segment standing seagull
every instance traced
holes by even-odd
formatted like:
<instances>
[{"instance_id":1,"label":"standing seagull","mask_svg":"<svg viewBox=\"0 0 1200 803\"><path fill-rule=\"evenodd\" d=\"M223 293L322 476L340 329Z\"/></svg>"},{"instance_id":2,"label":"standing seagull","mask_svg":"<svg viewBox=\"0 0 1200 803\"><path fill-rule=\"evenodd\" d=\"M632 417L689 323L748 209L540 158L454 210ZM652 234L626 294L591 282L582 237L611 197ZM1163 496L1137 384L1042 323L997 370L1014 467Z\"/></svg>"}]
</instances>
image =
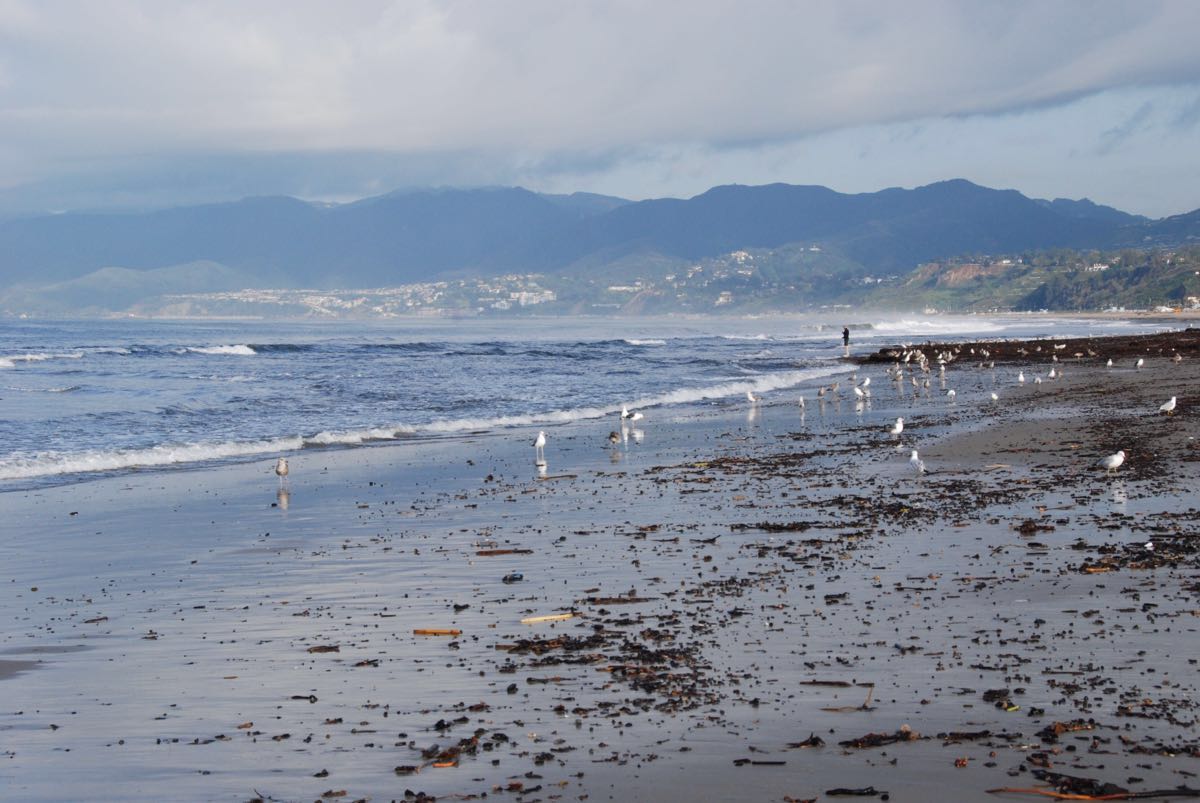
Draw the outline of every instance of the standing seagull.
<instances>
[{"instance_id":1,"label":"standing seagull","mask_svg":"<svg viewBox=\"0 0 1200 803\"><path fill-rule=\"evenodd\" d=\"M918 450L914 449L911 453L909 460L909 462L912 467L918 474L922 474L926 473L926 468L924 462L919 458Z\"/></svg>"},{"instance_id":2,"label":"standing seagull","mask_svg":"<svg viewBox=\"0 0 1200 803\"><path fill-rule=\"evenodd\" d=\"M274 470L279 479L281 488L285 483L289 473L289 467L287 459L284 457L279 457L275 466Z\"/></svg>"},{"instance_id":3,"label":"standing seagull","mask_svg":"<svg viewBox=\"0 0 1200 803\"><path fill-rule=\"evenodd\" d=\"M1113 361L1110 357L1107 361L1106 367L1110 368L1113 367Z\"/></svg>"},{"instance_id":4,"label":"standing seagull","mask_svg":"<svg viewBox=\"0 0 1200 803\"><path fill-rule=\"evenodd\" d=\"M751 391L747 389L746 394L747 400L752 404L757 404L761 400L761 396L757 396Z\"/></svg>"},{"instance_id":5,"label":"standing seagull","mask_svg":"<svg viewBox=\"0 0 1200 803\"><path fill-rule=\"evenodd\" d=\"M535 463L539 465L545 465L544 448L547 440L544 431L539 431L539 432L534 444L535 448Z\"/></svg>"},{"instance_id":6,"label":"standing seagull","mask_svg":"<svg viewBox=\"0 0 1200 803\"><path fill-rule=\"evenodd\" d=\"M898 417L894 425L889 430L890 434L898 437L902 432L904 428L904 420L902 417Z\"/></svg>"},{"instance_id":7,"label":"standing seagull","mask_svg":"<svg viewBox=\"0 0 1200 803\"><path fill-rule=\"evenodd\" d=\"M1143 367L1144 365L1144 360L1143 358L1139 358L1134 366L1139 369Z\"/></svg>"},{"instance_id":8,"label":"standing seagull","mask_svg":"<svg viewBox=\"0 0 1200 803\"><path fill-rule=\"evenodd\" d=\"M1097 464L1101 467L1111 472L1115 470L1121 466L1125 460L1126 454L1122 449L1116 453L1105 457Z\"/></svg>"},{"instance_id":9,"label":"standing seagull","mask_svg":"<svg viewBox=\"0 0 1200 803\"><path fill-rule=\"evenodd\" d=\"M1159 411L1167 414L1168 415L1172 415L1176 407L1176 397L1172 396L1169 400L1160 406Z\"/></svg>"},{"instance_id":10,"label":"standing seagull","mask_svg":"<svg viewBox=\"0 0 1200 803\"><path fill-rule=\"evenodd\" d=\"M1018 383L1023 384L1025 383L1025 377L1023 371L1019 371L1018 378Z\"/></svg>"}]
</instances>

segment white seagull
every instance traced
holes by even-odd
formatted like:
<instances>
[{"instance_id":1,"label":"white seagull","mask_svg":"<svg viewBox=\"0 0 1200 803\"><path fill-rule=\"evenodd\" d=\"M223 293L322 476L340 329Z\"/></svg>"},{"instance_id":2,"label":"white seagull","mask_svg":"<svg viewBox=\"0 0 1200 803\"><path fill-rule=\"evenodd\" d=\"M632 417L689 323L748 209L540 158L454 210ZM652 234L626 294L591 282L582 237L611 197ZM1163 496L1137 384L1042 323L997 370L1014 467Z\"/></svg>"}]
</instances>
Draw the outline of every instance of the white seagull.
<instances>
[{"instance_id":1,"label":"white seagull","mask_svg":"<svg viewBox=\"0 0 1200 803\"><path fill-rule=\"evenodd\" d=\"M626 419L635 422L642 420L644 418L644 414L639 411L633 412L629 411L626 405L622 404L621 417L624 421Z\"/></svg>"},{"instance_id":2,"label":"white seagull","mask_svg":"<svg viewBox=\"0 0 1200 803\"><path fill-rule=\"evenodd\" d=\"M544 450L547 440L544 431L539 431L539 432L534 444L535 448L535 462L540 465L545 463Z\"/></svg>"},{"instance_id":3,"label":"white seagull","mask_svg":"<svg viewBox=\"0 0 1200 803\"><path fill-rule=\"evenodd\" d=\"M1113 471L1120 467L1125 460L1126 454L1122 449L1116 453L1105 457L1097 464L1108 471Z\"/></svg>"},{"instance_id":4,"label":"white seagull","mask_svg":"<svg viewBox=\"0 0 1200 803\"><path fill-rule=\"evenodd\" d=\"M798 402L799 406L802 410L805 408L805 399L802 395L798 398Z\"/></svg>"},{"instance_id":5,"label":"white seagull","mask_svg":"<svg viewBox=\"0 0 1200 803\"><path fill-rule=\"evenodd\" d=\"M899 436L902 432L904 428L904 420L902 417L898 417L894 425L889 429L889 433L894 436Z\"/></svg>"},{"instance_id":6,"label":"white seagull","mask_svg":"<svg viewBox=\"0 0 1200 803\"><path fill-rule=\"evenodd\" d=\"M862 399L867 393L860 387L856 386L853 388L856 398Z\"/></svg>"},{"instance_id":7,"label":"white seagull","mask_svg":"<svg viewBox=\"0 0 1200 803\"><path fill-rule=\"evenodd\" d=\"M1019 371L1018 377L1017 379L1018 383L1023 384L1025 383L1025 377L1023 371Z\"/></svg>"},{"instance_id":8,"label":"white seagull","mask_svg":"<svg viewBox=\"0 0 1200 803\"><path fill-rule=\"evenodd\" d=\"M919 458L918 450L914 449L910 455L909 462L913 469L919 474L923 474L927 471L924 462Z\"/></svg>"},{"instance_id":9,"label":"white seagull","mask_svg":"<svg viewBox=\"0 0 1200 803\"><path fill-rule=\"evenodd\" d=\"M1143 367L1144 365L1144 360L1143 358L1139 358L1134 366L1139 369Z\"/></svg>"},{"instance_id":10,"label":"white seagull","mask_svg":"<svg viewBox=\"0 0 1200 803\"><path fill-rule=\"evenodd\" d=\"M1160 406L1159 411L1167 414L1168 415L1172 415L1176 407L1176 397L1172 396L1169 400Z\"/></svg>"},{"instance_id":11,"label":"white seagull","mask_svg":"<svg viewBox=\"0 0 1200 803\"><path fill-rule=\"evenodd\" d=\"M864 389L870 385L871 380L869 376L864 378L860 385Z\"/></svg>"},{"instance_id":12,"label":"white seagull","mask_svg":"<svg viewBox=\"0 0 1200 803\"><path fill-rule=\"evenodd\" d=\"M993 391L992 393L991 391L990 397L992 401L998 401L999 397L997 393Z\"/></svg>"},{"instance_id":13,"label":"white seagull","mask_svg":"<svg viewBox=\"0 0 1200 803\"><path fill-rule=\"evenodd\" d=\"M274 470L280 481L281 486L284 484L289 473L289 465L287 459L284 457L279 457L275 466Z\"/></svg>"},{"instance_id":14,"label":"white seagull","mask_svg":"<svg viewBox=\"0 0 1200 803\"><path fill-rule=\"evenodd\" d=\"M761 400L761 396L756 395L751 391L747 389L746 394L747 400L752 404L757 404Z\"/></svg>"},{"instance_id":15,"label":"white seagull","mask_svg":"<svg viewBox=\"0 0 1200 803\"><path fill-rule=\"evenodd\" d=\"M956 391L953 389L951 389L946 392L947 397L952 400L956 397Z\"/></svg>"},{"instance_id":16,"label":"white seagull","mask_svg":"<svg viewBox=\"0 0 1200 803\"><path fill-rule=\"evenodd\" d=\"M1110 367L1109 368L1113 367L1113 361L1110 357L1107 361L1106 367Z\"/></svg>"}]
</instances>

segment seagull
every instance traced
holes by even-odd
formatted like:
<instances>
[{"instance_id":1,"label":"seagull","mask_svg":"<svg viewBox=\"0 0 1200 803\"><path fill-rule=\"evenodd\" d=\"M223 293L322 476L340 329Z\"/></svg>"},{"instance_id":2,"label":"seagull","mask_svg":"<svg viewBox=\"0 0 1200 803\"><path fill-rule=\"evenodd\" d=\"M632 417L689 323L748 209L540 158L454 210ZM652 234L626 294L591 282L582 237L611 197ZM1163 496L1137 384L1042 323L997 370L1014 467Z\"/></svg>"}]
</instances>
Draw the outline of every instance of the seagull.
<instances>
[{"instance_id":1,"label":"seagull","mask_svg":"<svg viewBox=\"0 0 1200 803\"><path fill-rule=\"evenodd\" d=\"M922 474L926 473L926 468L924 462L919 458L918 450L914 449L910 455L909 462L912 467L918 474Z\"/></svg>"},{"instance_id":2,"label":"seagull","mask_svg":"<svg viewBox=\"0 0 1200 803\"><path fill-rule=\"evenodd\" d=\"M1154 550L1154 544L1152 541L1148 541L1142 546L1146 551L1153 552Z\"/></svg>"},{"instance_id":3,"label":"seagull","mask_svg":"<svg viewBox=\"0 0 1200 803\"><path fill-rule=\"evenodd\" d=\"M1019 371L1017 382L1021 384L1025 384L1025 377L1023 371Z\"/></svg>"},{"instance_id":4,"label":"seagull","mask_svg":"<svg viewBox=\"0 0 1200 803\"><path fill-rule=\"evenodd\" d=\"M1168 415L1172 415L1176 407L1176 397L1172 396L1170 399L1159 407L1159 411L1167 414Z\"/></svg>"},{"instance_id":5,"label":"seagull","mask_svg":"<svg viewBox=\"0 0 1200 803\"><path fill-rule=\"evenodd\" d=\"M1034 384L1038 385L1042 384L1042 380L1041 377L1035 377L1034 382Z\"/></svg>"},{"instance_id":6,"label":"seagull","mask_svg":"<svg viewBox=\"0 0 1200 803\"><path fill-rule=\"evenodd\" d=\"M856 386L853 388L856 398L862 399L867 393L860 387Z\"/></svg>"},{"instance_id":7,"label":"seagull","mask_svg":"<svg viewBox=\"0 0 1200 803\"><path fill-rule=\"evenodd\" d=\"M289 473L289 465L287 459L284 457L279 457L274 470L280 481L281 486L284 484Z\"/></svg>"},{"instance_id":8,"label":"seagull","mask_svg":"<svg viewBox=\"0 0 1200 803\"><path fill-rule=\"evenodd\" d=\"M1116 453L1105 457L1097 464L1108 471L1113 471L1121 466L1125 460L1126 456L1124 450L1120 450Z\"/></svg>"},{"instance_id":9,"label":"seagull","mask_svg":"<svg viewBox=\"0 0 1200 803\"><path fill-rule=\"evenodd\" d=\"M802 410L805 408L805 399L802 395L798 398L798 402L799 406Z\"/></svg>"},{"instance_id":10,"label":"seagull","mask_svg":"<svg viewBox=\"0 0 1200 803\"><path fill-rule=\"evenodd\" d=\"M894 436L899 436L902 432L904 428L904 420L902 417L898 417L894 425L889 429L889 433Z\"/></svg>"},{"instance_id":11,"label":"seagull","mask_svg":"<svg viewBox=\"0 0 1200 803\"><path fill-rule=\"evenodd\" d=\"M1112 366L1113 368L1113 361L1110 357L1107 361L1107 367L1111 368Z\"/></svg>"},{"instance_id":12,"label":"seagull","mask_svg":"<svg viewBox=\"0 0 1200 803\"><path fill-rule=\"evenodd\" d=\"M1176 352L1172 359L1173 361L1177 363L1182 362L1183 358L1181 354L1177 353Z\"/></svg>"},{"instance_id":13,"label":"seagull","mask_svg":"<svg viewBox=\"0 0 1200 803\"><path fill-rule=\"evenodd\" d=\"M861 382L860 387L867 388L870 384L871 378L868 376Z\"/></svg>"},{"instance_id":14,"label":"seagull","mask_svg":"<svg viewBox=\"0 0 1200 803\"><path fill-rule=\"evenodd\" d=\"M746 395L747 400L752 404L757 404L761 400L761 396L757 396L751 391L747 389Z\"/></svg>"},{"instance_id":15,"label":"seagull","mask_svg":"<svg viewBox=\"0 0 1200 803\"><path fill-rule=\"evenodd\" d=\"M951 389L946 392L947 397L952 400L956 397L956 391L953 389Z\"/></svg>"},{"instance_id":16,"label":"seagull","mask_svg":"<svg viewBox=\"0 0 1200 803\"><path fill-rule=\"evenodd\" d=\"M621 439L621 435L616 431L610 431L608 438L609 445L615 446L620 443Z\"/></svg>"},{"instance_id":17,"label":"seagull","mask_svg":"<svg viewBox=\"0 0 1200 803\"><path fill-rule=\"evenodd\" d=\"M1057 376L1056 371L1052 366L1048 374L1048 378L1053 379Z\"/></svg>"},{"instance_id":18,"label":"seagull","mask_svg":"<svg viewBox=\"0 0 1200 803\"><path fill-rule=\"evenodd\" d=\"M639 411L631 412L628 409L626 405L622 405L621 416L623 420L627 419L633 422L639 421L644 418L644 414Z\"/></svg>"},{"instance_id":19,"label":"seagull","mask_svg":"<svg viewBox=\"0 0 1200 803\"><path fill-rule=\"evenodd\" d=\"M1139 369L1143 367L1144 365L1144 360L1143 358L1139 358L1134 366Z\"/></svg>"},{"instance_id":20,"label":"seagull","mask_svg":"<svg viewBox=\"0 0 1200 803\"><path fill-rule=\"evenodd\" d=\"M547 440L544 431L539 431L539 432L534 444L535 448L535 462L540 465L545 464L544 449Z\"/></svg>"},{"instance_id":21,"label":"seagull","mask_svg":"<svg viewBox=\"0 0 1200 803\"><path fill-rule=\"evenodd\" d=\"M993 391L992 393L991 391L990 397L992 401L998 401L999 397L997 393Z\"/></svg>"}]
</instances>

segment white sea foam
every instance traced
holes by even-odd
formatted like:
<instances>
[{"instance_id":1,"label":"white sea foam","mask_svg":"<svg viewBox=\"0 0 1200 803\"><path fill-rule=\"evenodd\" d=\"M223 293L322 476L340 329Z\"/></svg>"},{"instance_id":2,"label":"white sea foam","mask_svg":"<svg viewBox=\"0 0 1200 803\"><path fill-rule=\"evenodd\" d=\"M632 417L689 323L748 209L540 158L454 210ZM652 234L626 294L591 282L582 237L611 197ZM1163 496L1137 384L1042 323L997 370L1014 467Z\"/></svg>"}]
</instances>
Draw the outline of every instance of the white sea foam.
<instances>
[{"instance_id":1,"label":"white sea foam","mask_svg":"<svg viewBox=\"0 0 1200 803\"><path fill-rule=\"evenodd\" d=\"M638 339L628 338L623 341L629 345L638 346L665 346L667 341L660 339Z\"/></svg>"},{"instance_id":2,"label":"white sea foam","mask_svg":"<svg viewBox=\"0 0 1200 803\"><path fill-rule=\"evenodd\" d=\"M186 351L200 354L213 355L252 356L258 354L250 346L242 344L236 345L225 345L209 347L188 347Z\"/></svg>"},{"instance_id":3,"label":"white sea foam","mask_svg":"<svg viewBox=\"0 0 1200 803\"><path fill-rule=\"evenodd\" d=\"M1005 327L995 322L980 318L960 317L951 317L937 320L905 319L878 322L872 325L873 332L916 335L933 334L966 334L975 333L984 334L1002 331Z\"/></svg>"}]
</instances>

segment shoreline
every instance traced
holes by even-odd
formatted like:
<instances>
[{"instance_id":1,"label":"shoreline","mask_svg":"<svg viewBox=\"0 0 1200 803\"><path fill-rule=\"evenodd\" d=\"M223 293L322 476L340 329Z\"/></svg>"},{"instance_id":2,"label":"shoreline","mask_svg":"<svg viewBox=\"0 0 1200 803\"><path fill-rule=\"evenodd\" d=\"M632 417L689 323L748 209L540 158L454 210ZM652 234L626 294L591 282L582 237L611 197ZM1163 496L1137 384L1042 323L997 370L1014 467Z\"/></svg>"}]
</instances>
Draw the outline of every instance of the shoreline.
<instances>
[{"instance_id":1,"label":"shoreline","mask_svg":"<svg viewBox=\"0 0 1200 803\"><path fill-rule=\"evenodd\" d=\"M184 471L136 473L6 494L9 522L0 545L5 606L0 653L41 650L36 668L0 679L10 703L0 713L0 779L19 799L197 799L402 798L406 789L436 797L660 799L667 788L680 797L823 798L834 787L874 788L894 801L927 800L952 787L956 800L991 800L987 788L1038 786L1037 770L1098 779L1139 791L1177 787L1197 771L1195 659L1178 645L1195 639L1199 446L1198 362L1189 356L1180 364L1155 356L1143 370L1068 360L1064 377L1018 388L1013 368L952 364L945 373L956 399L891 383L876 365L856 369L874 380L861 410L847 394L798 409L794 391L777 391L758 407L722 399L688 416L664 407L650 412L638 438L609 449L607 419L554 427L545 475L537 473L525 432L470 434L388 448L298 452L285 500L265 460ZM1122 446L1129 462L1111 478L1093 463ZM930 473L916 476L906 459L918 447ZM1171 418L1155 410L1172 393L1181 403ZM899 440L886 433L898 414L907 424ZM416 636L418 629L461 631L458 635ZM1025 355L1042 375L1052 362Z\"/></svg>"}]
</instances>

